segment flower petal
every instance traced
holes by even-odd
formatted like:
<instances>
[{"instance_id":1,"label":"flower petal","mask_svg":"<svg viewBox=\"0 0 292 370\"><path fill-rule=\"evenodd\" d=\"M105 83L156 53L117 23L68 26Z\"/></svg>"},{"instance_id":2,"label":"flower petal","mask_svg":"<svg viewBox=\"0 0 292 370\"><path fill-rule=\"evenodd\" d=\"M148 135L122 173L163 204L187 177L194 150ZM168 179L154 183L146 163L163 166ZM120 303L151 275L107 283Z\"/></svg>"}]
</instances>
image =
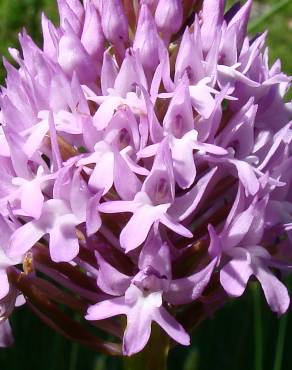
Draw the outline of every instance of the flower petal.
<instances>
[{"instance_id":1,"label":"flower petal","mask_svg":"<svg viewBox=\"0 0 292 370\"><path fill-rule=\"evenodd\" d=\"M98 190L104 189L104 194L108 192L108 190L112 187L113 183L114 160L114 155L113 153L109 151L102 156L99 161L96 165L91 175L88 183L90 187L96 191L100 191Z\"/></svg>"},{"instance_id":2,"label":"flower petal","mask_svg":"<svg viewBox=\"0 0 292 370\"><path fill-rule=\"evenodd\" d=\"M9 283L6 272L5 270L1 270L0 273L0 300L6 296L9 292Z\"/></svg>"},{"instance_id":3,"label":"flower petal","mask_svg":"<svg viewBox=\"0 0 292 370\"><path fill-rule=\"evenodd\" d=\"M159 272L161 276L165 276L170 279L171 273L171 257L169 248L167 244L162 242L159 232L157 223L155 224L150 232L140 253L138 266L140 270L145 269L150 266L154 269Z\"/></svg>"},{"instance_id":4,"label":"flower petal","mask_svg":"<svg viewBox=\"0 0 292 370\"><path fill-rule=\"evenodd\" d=\"M156 209L159 207L147 206L143 206L136 210L135 212L120 234L120 240L121 246L126 249L126 253L136 248L144 242L153 223L161 216L161 212Z\"/></svg>"},{"instance_id":5,"label":"flower petal","mask_svg":"<svg viewBox=\"0 0 292 370\"><path fill-rule=\"evenodd\" d=\"M191 190L184 195L176 198L174 203L169 210L169 214L179 221L183 221L185 219L196 210L196 209L203 197L205 192L212 183L214 184L212 180L214 179L217 172L217 166L211 170L205 175L201 178L198 181L192 188Z\"/></svg>"},{"instance_id":6,"label":"flower petal","mask_svg":"<svg viewBox=\"0 0 292 370\"><path fill-rule=\"evenodd\" d=\"M188 277L184 278L176 279L172 281L168 292L164 296L166 300L173 304L178 305L192 302L193 301L200 297L200 296L208 284L214 269L217 263L217 258L215 258L203 269Z\"/></svg>"},{"instance_id":7,"label":"flower petal","mask_svg":"<svg viewBox=\"0 0 292 370\"><path fill-rule=\"evenodd\" d=\"M123 295L129 286L131 278L124 274L120 272L115 268L108 263L98 252L95 252L99 266L99 270L97 280L97 285L106 293L111 295L118 296Z\"/></svg>"},{"instance_id":8,"label":"flower petal","mask_svg":"<svg viewBox=\"0 0 292 370\"><path fill-rule=\"evenodd\" d=\"M76 234L75 228L76 224L76 220L74 216L70 214L66 214L68 215L61 216L53 227L50 232L50 253L51 257L54 262L69 262L76 257L79 251L79 243Z\"/></svg>"},{"instance_id":9,"label":"flower petal","mask_svg":"<svg viewBox=\"0 0 292 370\"><path fill-rule=\"evenodd\" d=\"M88 320L101 320L118 315L125 314L127 314L126 313L128 309L125 303L125 301L124 297L119 297L107 300L98 303L88 308L87 313L85 317Z\"/></svg>"},{"instance_id":10,"label":"flower petal","mask_svg":"<svg viewBox=\"0 0 292 370\"><path fill-rule=\"evenodd\" d=\"M98 210L100 200L102 195L102 191L100 191L89 199L86 210L86 231L88 236L91 236L96 233L99 229L102 223Z\"/></svg>"},{"instance_id":11,"label":"flower petal","mask_svg":"<svg viewBox=\"0 0 292 370\"><path fill-rule=\"evenodd\" d=\"M287 289L283 283L266 268L262 266L258 266L258 268L255 274L257 278L260 282L264 292L267 301L272 311L276 312L279 314L284 314L288 310L290 302L289 294Z\"/></svg>"},{"instance_id":12,"label":"flower petal","mask_svg":"<svg viewBox=\"0 0 292 370\"><path fill-rule=\"evenodd\" d=\"M189 230L184 226L179 223L172 218L172 217L165 213L166 214L162 214L160 218L160 222L164 224L166 226L172 231L178 234L188 238L192 238L193 236L193 235L190 230Z\"/></svg>"},{"instance_id":13,"label":"flower petal","mask_svg":"<svg viewBox=\"0 0 292 370\"><path fill-rule=\"evenodd\" d=\"M46 234L46 230L44 230L40 222L36 221L32 221L25 224L19 228L12 234L9 247L8 245L7 255L12 258L23 254L30 250L31 247L37 242Z\"/></svg>"},{"instance_id":14,"label":"flower petal","mask_svg":"<svg viewBox=\"0 0 292 370\"><path fill-rule=\"evenodd\" d=\"M151 331L151 323L152 319L151 314L152 313L144 302L137 302L134 307L130 309L127 315L127 326L124 334L123 347L123 353L128 356L130 356L140 351L144 348L148 341L150 337Z\"/></svg>"},{"instance_id":15,"label":"flower petal","mask_svg":"<svg viewBox=\"0 0 292 370\"><path fill-rule=\"evenodd\" d=\"M14 341L12 333L11 327L8 320L6 320L1 322L0 323L0 347L8 347L12 345Z\"/></svg>"},{"instance_id":16,"label":"flower petal","mask_svg":"<svg viewBox=\"0 0 292 370\"><path fill-rule=\"evenodd\" d=\"M190 337L189 335L181 325L174 319L165 308L161 306L161 307L153 312L153 320L159 324L168 335L177 342L181 344L186 346L190 344Z\"/></svg>"},{"instance_id":17,"label":"flower petal","mask_svg":"<svg viewBox=\"0 0 292 370\"><path fill-rule=\"evenodd\" d=\"M250 260L248 257L248 252L241 248L235 248L240 252L237 257L233 259L229 262L221 269L220 276L220 282L227 294L233 297L238 297L242 295L245 290L248 281L250 277L253 273L253 270L250 265Z\"/></svg>"},{"instance_id":18,"label":"flower petal","mask_svg":"<svg viewBox=\"0 0 292 370\"><path fill-rule=\"evenodd\" d=\"M36 219L38 219L42 213L42 209L44 201L44 197L41 190L40 185L40 183L36 180L34 181L29 181L25 183L22 187L21 200L21 206L22 210L28 214Z\"/></svg>"}]
</instances>

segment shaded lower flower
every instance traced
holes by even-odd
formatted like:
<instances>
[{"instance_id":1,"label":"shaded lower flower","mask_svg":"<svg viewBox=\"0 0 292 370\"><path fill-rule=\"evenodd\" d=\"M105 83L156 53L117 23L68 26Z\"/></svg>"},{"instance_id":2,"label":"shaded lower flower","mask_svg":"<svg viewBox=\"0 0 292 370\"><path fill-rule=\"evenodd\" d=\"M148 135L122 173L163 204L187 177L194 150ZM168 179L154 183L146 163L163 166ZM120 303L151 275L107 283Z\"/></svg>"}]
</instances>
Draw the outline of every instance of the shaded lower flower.
<instances>
[{"instance_id":1,"label":"shaded lower flower","mask_svg":"<svg viewBox=\"0 0 292 370\"><path fill-rule=\"evenodd\" d=\"M238 247L231 250L228 254L231 259L221 270L220 277L220 281L223 287L228 294L234 297L238 297L242 295L245 290L248 281L251 276L255 276L259 280L265 295L267 302L273 311L283 315L288 309L290 302L288 291L284 284L275 276L269 268L269 261L271 257L267 251L262 246L249 246L244 248Z\"/></svg>"},{"instance_id":2,"label":"shaded lower flower","mask_svg":"<svg viewBox=\"0 0 292 370\"><path fill-rule=\"evenodd\" d=\"M167 303L177 305L191 302L199 298L209 281L217 261L214 260L202 270L188 277L174 280L171 279L171 267L170 252L167 244L162 242L156 224L147 239L139 258L139 271L133 278L121 273L108 263L101 255L97 253L97 260L99 264L99 272L97 282L98 286L106 293L117 297L100 302L89 308L86 316L87 320L99 320L122 314L127 316L127 327L124 334L123 347L124 354L131 355L143 349L149 339L151 331L151 322L155 321L171 337L176 341L184 345L189 345L189 336L182 327L163 305Z\"/></svg>"}]
</instances>

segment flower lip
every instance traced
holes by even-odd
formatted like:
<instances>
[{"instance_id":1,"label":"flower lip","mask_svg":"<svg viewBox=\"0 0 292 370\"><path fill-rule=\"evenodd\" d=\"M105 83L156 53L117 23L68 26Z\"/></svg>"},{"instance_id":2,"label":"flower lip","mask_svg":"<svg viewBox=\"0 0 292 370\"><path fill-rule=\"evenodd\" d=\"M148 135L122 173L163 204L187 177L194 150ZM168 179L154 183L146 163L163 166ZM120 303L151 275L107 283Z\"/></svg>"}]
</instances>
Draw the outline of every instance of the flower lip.
<instances>
[{"instance_id":1,"label":"flower lip","mask_svg":"<svg viewBox=\"0 0 292 370\"><path fill-rule=\"evenodd\" d=\"M125 148L129 145L131 141L131 137L127 129L126 128L122 128L119 133L119 140L118 138L120 149L124 149Z\"/></svg>"},{"instance_id":2,"label":"flower lip","mask_svg":"<svg viewBox=\"0 0 292 370\"><path fill-rule=\"evenodd\" d=\"M177 114L174 118L172 124L172 130L175 137L180 138L182 137L183 133L183 128L184 130L183 123L183 117L179 114Z\"/></svg>"},{"instance_id":3,"label":"flower lip","mask_svg":"<svg viewBox=\"0 0 292 370\"><path fill-rule=\"evenodd\" d=\"M158 271L151 266L147 266L142 270L132 279L132 283L142 291L144 295L159 291L164 291L168 289L169 283L168 279L165 275L161 275Z\"/></svg>"}]
</instances>

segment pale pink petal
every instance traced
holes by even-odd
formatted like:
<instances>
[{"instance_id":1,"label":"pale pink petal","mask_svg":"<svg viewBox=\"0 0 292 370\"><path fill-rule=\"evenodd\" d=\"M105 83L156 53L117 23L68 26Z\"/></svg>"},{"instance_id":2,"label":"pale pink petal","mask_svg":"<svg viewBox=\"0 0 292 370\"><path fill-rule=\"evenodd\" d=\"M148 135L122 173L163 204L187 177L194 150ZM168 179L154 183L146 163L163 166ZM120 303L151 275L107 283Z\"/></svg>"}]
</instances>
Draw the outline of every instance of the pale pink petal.
<instances>
[{"instance_id":1,"label":"pale pink petal","mask_svg":"<svg viewBox=\"0 0 292 370\"><path fill-rule=\"evenodd\" d=\"M100 204L100 200L102 195L102 190L95 195L90 198L87 204L86 213L86 231L88 236L90 236L96 233L99 229L102 223L99 213L99 209L98 208Z\"/></svg>"},{"instance_id":2,"label":"pale pink petal","mask_svg":"<svg viewBox=\"0 0 292 370\"><path fill-rule=\"evenodd\" d=\"M150 206L144 206L135 211L135 212L120 234L120 241L121 245L126 251L126 253L136 248L144 242L149 232L151 227L156 220L161 216L161 214L156 207Z\"/></svg>"},{"instance_id":3,"label":"pale pink petal","mask_svg":"<svg viewBox=\"0 0 292 370\"><path fill-rule=\"evenodd\" d=\"M135 202L133 201L109 201L107 202L101 203L98 208L100 212L107 213L117 213L130 212L134 212L136 208Z\"/></svg>"},{"instance_id":4,"label":"pale pink petal","mask_svg":"<svg viewBox=\"0 0 292 370\"><path fill-rule=\"evenodd\" d=\"M70 193L70 203L73 214L78 218L80 222L84 222L86 219L86 212L87 204L90 198L90 193L86 182L83 178L81 174L82 168L80 168L76 171L75 171L72 179Z\"/></svg>"},{"instance_id":5,"label":"pale pink petal","mask_svg":"<svg viewBox=\"0 0 292 370\"><path fill-rule=\"evenodd\" d=\"M254 195L258 192L259 188L259 182L255 174L255 172L252 166L246 162L245 161L237 160L229 160L229 162L234 164L236 167L238 172L238 176L245 189L246 195L250 195L248 194Z\"/></svg>"},{"instance_id":6,"label":"pale pink petal","mask_svg":"<svg viewBox=\"0 0 292 370\"><path fill-rule=\"evenodd\" d=\"M16 230L12 235L9 246L7 252L8 256L12 258L17 256L22 255L31 249L35 243L39 241L47 232L43 227L41 223L37 221L32 221L25 224Z\"/></svg>"},{"instance_id":7,"label":"pale pink petal","mask_svg":"<svg viewBox=\"0 0 292 370\"><path fill-rule=\"evenodd\" d=\"M262 266L258 266L257 270L256 270L255 274L260 283L262 287L267 301L272 311L276 312L279 314L284 314L288 310L290 302L289 294L287 289L283 283L266 268Z\"/></svg>"},{"instance_id":8,"label":"pale pink petal","mask_svg":"<svg viewBox=\"0 0 292 370\"><path fill-rule=\"evenodd\" d=\"M134 307L130 309L127 315L127 326L124 334L123 347L123 353L128 356L130 356L140 351L144 348L148 341L150 337L151 331L151 320L152 322L151 314L153 309L149 311L149 309L146 304L138 302Z\"/></svg>"},{"instance_id":9,"label":"pale pink petal","mask_svg":"<svg viewBox=\"0 0 292 370\"><path fill-rule=\"evenodd\" d=\"M185 219L194 212L202 199L205 193L212 184L214 184L213 179L215 180L215 178L217 171L217 166L205 174L203 177L199 179L197 183L194 185L190 191L180 197L177 197L172 205L169 210L169 214L174 217L179 221L183 221Z\"/></svg>"},{"instance_id":10,"label":"pale pink petal","mask_svg":"<svg viewBox=\"0 0 292 370\"><path fill-rule=\"evenodd\" d=\"M199 298L208 284L210 280L212 274L217 263L217 258L215 258L203 269L199 271L188 277L172 280L169 291L165 293L165 297L167 301L173 304L178 305L182 304L189 303Z\"/></svg>"},{"instance_id":11,"label":"pale pink petal","mask_svg":"<svg viewBox=\"0 0 292 370\"><path fill-rule=\"evenodd\" d=\"M161 327L162 327L165 332L173 339L180 344L188 346L190 343L190 337L189 335L182 326L176 321L174 317L170 315L168 311L163 307L161 306L160 308L154 311L152 316L154 321Z\"/></svg>"},{"instance_id":12,"label":"pale pink petal","mask_svg":"<svg viewBox=\"0 0 292 370\"><path fill-rule=\"evenodd\" d=\"M108 190L112 187L114 178L113 179L114 163L114 154L111 152L109 152L104 154L96 165L90 177L89 182L89 186L96 191L102 190L103 188L104 194L108 192Z\"/></svg>"},{"instance_id":13,"label":"pale pink petal","mask_svg":"<svg viewBox=\"0 0 292 370\"><path fill-rule=\"evenodd\" d=\"M59 217L58 221L53 227L50 232L50 253L51 257L54 262L69 262L76 257L79 251L79 243L76 234L75 226L76 224L76 220L74 216L70 214Z\"/></svg>"},{"instance_id":14,"label":"pale pink petal","mask_svg":"<svg viewBox=\"0 0 292 370\"><path fill-rule=\"evenodd\" d=\"M98 303L88 308L87 313L85 317L88 320L101 320L118 315L125 314L127 313L127 307L125 303L125 298L123 297L118 297L112 299L106 300Z\"/></svg>"},{"instance_id":15,"label":"pale pink petal","mask_svg":"<svg viewBox=\"0 0 292 370\"><path fill-rule=\"evenodd\" d=\"M167 214L165 213L166 214L162 214L159 219L161 223L168 227L170 230L178 234L188 238L192 238L193 236L192 232L190 231L185 227L179 223L173 218Z\"/></svg>"},{"instance_id":16,"label":"pale pink petal","mask_svg":"<svg viewBox=\"0 0 292 370\"><path fill-rule=\"evenodd\" d=\"M22 186L21 201L21 206L22 210L28 214L36 219L38 219L42 213L42 209L44 201L44 197L41 190L40 185L40 183L36 180L32 180L34 181L28 181Z\"/></svg>"},{"instance_id":17,"label":"pale pink petal","mask_svg":"<svg viewBox=\"0 0 292 370\"><path fill-rule=\"evenodd\" d=\"M0 300L6 296L9 292L9 283L6 271L4 270L0 270Z\"/></svg>"},{"instance_id":18,"label":"pale pink petal","mask_svg":"<svg viewBox=\"0 0 292 370\"><path fill-rule=\"evenodd\" d=\"M123 295L129 286L131 282L131 278L128 276L120 272L115 268L108 263L98 252L96 252L97 262L98 260L99 270L97 280L97 285L106 293L110 295L118 296Z\"/></svg>"},{"instance_id":19,"label":"pale pink petal","mask_svg":"<svg viewBox=\"0 0 292 370\"><path fill-rule=\"evenodd\" d=\"M241 296L244 292L248 281L250 277L253 273L253 270L250 264L250 258L247 251L245 251L240 247L241 253L238 253L238 256L233 259L229 262L221 269L220 276L220 282L227 294L233 297L237 297Z\"/></svg>"}]
</instances>

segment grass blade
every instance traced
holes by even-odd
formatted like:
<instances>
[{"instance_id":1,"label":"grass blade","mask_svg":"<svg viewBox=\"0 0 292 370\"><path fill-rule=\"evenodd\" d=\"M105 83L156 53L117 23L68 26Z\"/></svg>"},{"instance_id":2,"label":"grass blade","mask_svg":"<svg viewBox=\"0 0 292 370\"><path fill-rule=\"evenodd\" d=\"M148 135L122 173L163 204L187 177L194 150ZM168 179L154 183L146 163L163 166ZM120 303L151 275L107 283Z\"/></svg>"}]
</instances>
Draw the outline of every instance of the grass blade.
<instances>
[{"instance_id":1,"label":"grass blade","mask_svg":"<svg viewBox=\"0 0 292 370\"><path fill-rule=\"evenodd\" d=\"M284 346L286 331L288 318L288 314L285 314L280 320L279 324L278 335L276 344L275 359L274 366L273 370L281 370L282 366L282 362Z\"/></svg>"},{"instance_id":2,"label":"grass blade","mask_svg":"<svg viewBox=\"0 0 292 370\"><path fill-rule=\"evenodd\" d=\"M272 6L270 10L269 10L262 16L256 19L255 21L251 22L249 27L248 28L248 32L252 33L268 20L277 13L282 10L283 10L283 8L292 3L292 0L281 0L281 1L274 3L276 4Z\"/></svg>"},{"instance_id":3,"label":"grass blade","mask_svg":"<svg viewBox=\"0 0 292 370\"><path fill-rule=\"evenodd\" d=\"M254 314L254 339L255 337L254 344L255 342L254 351L254 359L255 361L254 366L255 370L263 370L263 339L262 320L261 303L261 299L258 285L256 285L251 288L253 288Z\"/></svg>"}]
</instances>

